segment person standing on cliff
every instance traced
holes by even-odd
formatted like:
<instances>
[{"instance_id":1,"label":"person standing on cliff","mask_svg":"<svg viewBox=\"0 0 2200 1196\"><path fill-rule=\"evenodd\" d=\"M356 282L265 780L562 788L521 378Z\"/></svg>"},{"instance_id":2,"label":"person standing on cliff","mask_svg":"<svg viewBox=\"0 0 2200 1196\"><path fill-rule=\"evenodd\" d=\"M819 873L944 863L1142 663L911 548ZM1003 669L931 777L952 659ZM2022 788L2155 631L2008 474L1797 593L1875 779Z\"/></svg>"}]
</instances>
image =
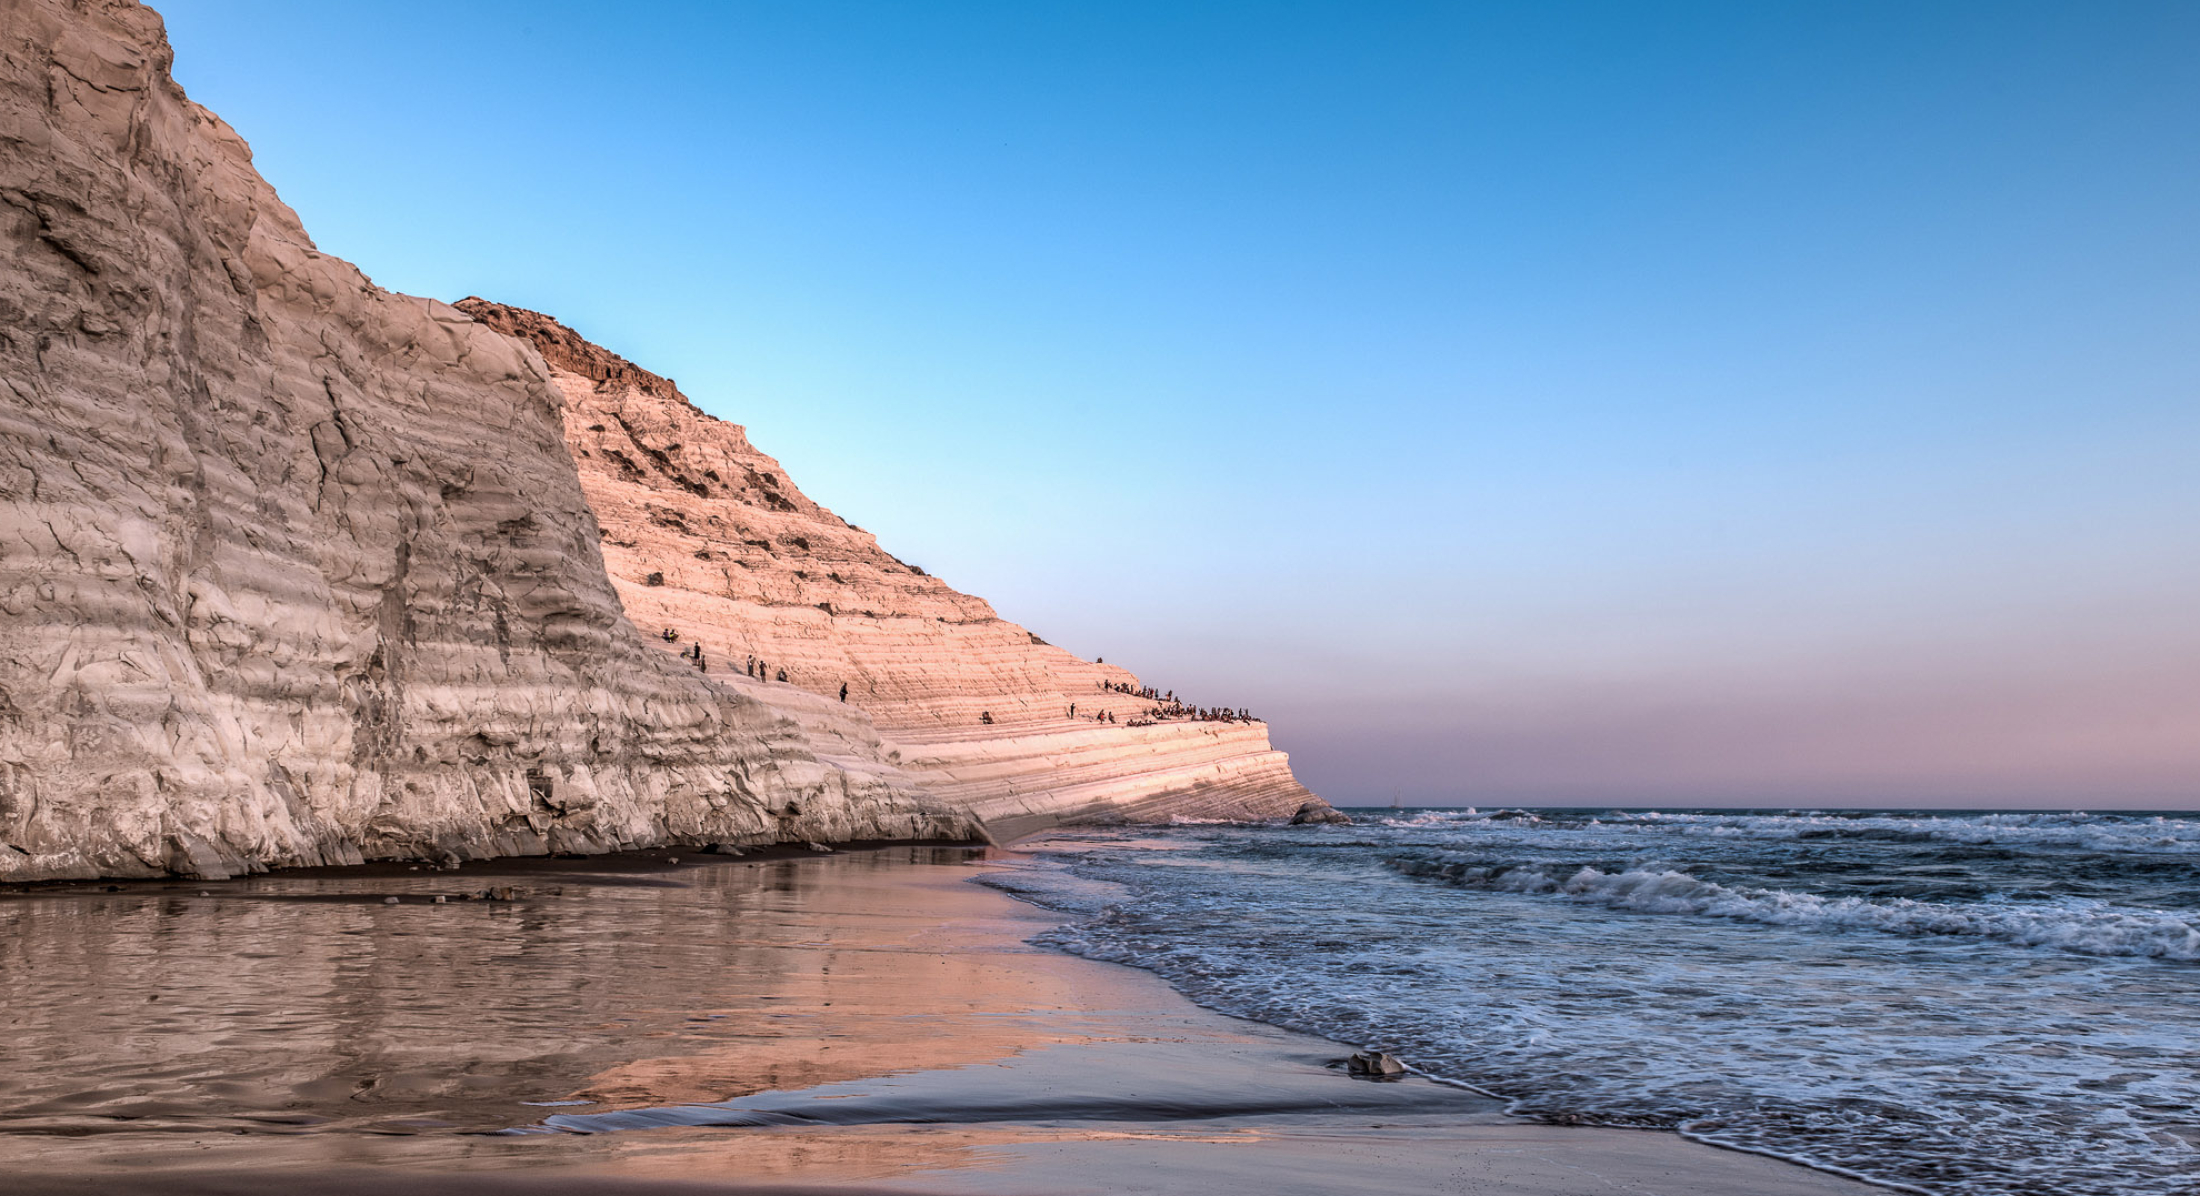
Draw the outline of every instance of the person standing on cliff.
<instances>
[{"instance_id":1,"label":"person standing on cliff","mask_svg":"<svg viewBox=\"0 0 2200 1196\"><path fill-rule=\"evenodd\" d=\"M839 701L846 703L849 691L848 683L842 682L839 688Z\"/></svg>"}]
</instances>

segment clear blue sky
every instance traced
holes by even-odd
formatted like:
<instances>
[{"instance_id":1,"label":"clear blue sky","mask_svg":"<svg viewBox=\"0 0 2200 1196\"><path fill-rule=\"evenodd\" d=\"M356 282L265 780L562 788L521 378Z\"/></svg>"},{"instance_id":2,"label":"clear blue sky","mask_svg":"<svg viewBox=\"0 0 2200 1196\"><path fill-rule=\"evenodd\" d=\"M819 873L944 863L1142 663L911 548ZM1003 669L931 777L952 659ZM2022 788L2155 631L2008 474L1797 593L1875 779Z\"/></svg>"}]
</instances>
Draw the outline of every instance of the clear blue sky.
<instances>
[{"instance_id":1,"label":"clear blue sky","mask_svg":"<svg viewBox=\"0 0 2200 1196\"><path fill-rule=\"evenodd\" d=\"M237 127L319 242L393 289L453 299L472 293L543 310L659 373L782 459L806 492L1051 640L1206 700L1264 712L1309 784L1335 801L2200 806L2200 6L2188 3L1262 4L1185 3L325 4L170 0L178 80Z\"/></svg>"}]
</instances>

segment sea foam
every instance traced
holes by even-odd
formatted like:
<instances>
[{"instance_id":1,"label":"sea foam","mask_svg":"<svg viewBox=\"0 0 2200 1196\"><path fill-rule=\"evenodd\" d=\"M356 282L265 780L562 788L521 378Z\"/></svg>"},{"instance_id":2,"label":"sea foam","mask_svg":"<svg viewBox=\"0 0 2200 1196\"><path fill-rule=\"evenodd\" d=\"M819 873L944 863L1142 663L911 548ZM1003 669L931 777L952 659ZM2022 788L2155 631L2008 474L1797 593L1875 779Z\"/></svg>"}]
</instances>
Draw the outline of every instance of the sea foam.
<instances>
[{"instance_id":1,"label":"sea foam","mask_svg":"<svg viewBox=\"0 0 2200 1196\"><path fill-rule=\"evenodd\" d=\"M1493 868L1454 861L1392 857L1388 864L1404 875L1442 880L1456 885L1530 895L1551 895L1640 913L1706 916L1811 930L1867 930L1900 935L1975 936L2028 947L2050 947L2085 954L2187 960L2200 959L2200 927L2191 916L2167 912L2119 909L2095 903L2057 902L2042 906L1978 903L1961 905L1901 899L1882 901L1723 885L1677 871L1626 870L1612 875L1587 865L1560 877L1535 866Z\"/></svg>"}]
</instances>

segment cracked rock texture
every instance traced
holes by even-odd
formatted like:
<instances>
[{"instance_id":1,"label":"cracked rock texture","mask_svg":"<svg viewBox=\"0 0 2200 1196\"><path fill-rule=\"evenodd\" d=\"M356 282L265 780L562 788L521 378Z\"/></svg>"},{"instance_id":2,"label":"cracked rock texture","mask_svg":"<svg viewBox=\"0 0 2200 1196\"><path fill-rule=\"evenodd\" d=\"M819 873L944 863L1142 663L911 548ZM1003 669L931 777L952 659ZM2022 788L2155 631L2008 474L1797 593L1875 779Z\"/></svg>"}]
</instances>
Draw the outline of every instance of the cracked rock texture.
<instances>
[{"instance_id":1,"label":"cracked rock texture","mask_svg":"<svg viewBox=\"0 0 2200 1196\"><path fill-rule=\"evenodd\" d=\"M245 142L176 87L159 17L118 0L0 0L0 880L177 872L211 877L257 867L679 844L968 836L973 826L898 765L862 711L786 686L767 700L704 676L643 638L623 614L566 441L565 395L536 351L441 303L381 291L350 265L321 253L253 167Z\"/></svg>"},{"instance_id":2,"label":"cracked rock texture","mask_svg":"<svg viewBox=\"0 0 2200 1196\"><path fill-rule=\"evenodd\" d=\"M706 666L738 691L775 702L804 691L835 703L845 683L849 704L874 720L890 761L917 774L929 792L977 813L1004 838L1047 824L1102 818L1282 818L1316 798L1297 783L1262 723L1161 720L1146 726L1126 725L1156 704L1102 688L1103 683L1139 684L1122 668L1087 662L999 617L984 600L963 594L882 550L875 538L806 497L773 459L752 446L742 428L701 413L667 380L610 353L542 314L470 298L456 306L540 354L564 397L564 431L585 493L603 531L604 557L625 608L645 631L675 630L677 642L653 641L667 655L702 644ZM765 680L747 675L752 659L764 661ZM1105 710L1117 721L1093 722Z\"/></svg>"}]
</instances>

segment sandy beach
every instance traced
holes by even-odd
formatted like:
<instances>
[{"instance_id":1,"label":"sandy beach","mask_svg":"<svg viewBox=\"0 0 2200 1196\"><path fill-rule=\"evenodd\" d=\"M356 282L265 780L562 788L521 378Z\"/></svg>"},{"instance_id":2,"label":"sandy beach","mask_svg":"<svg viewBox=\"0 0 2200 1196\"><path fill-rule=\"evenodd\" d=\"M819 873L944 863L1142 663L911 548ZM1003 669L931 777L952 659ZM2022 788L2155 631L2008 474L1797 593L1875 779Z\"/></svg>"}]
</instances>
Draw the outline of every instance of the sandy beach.
<instances>
[{"instance_id":1,"label":"sandy beach","mask_svg":"<svg viewBox=\"0 0 2200 1196\"><path fill-rule=\"evenodd\" d=\"M1669 1133L1549 1126L1507 1117L1496 1100L1415 1077L1391 1083L1351 1079L1335 1064L1352 1048L1197 1009L1149 974L1027 946L1053 915L968 881L1014 857L960 848L894 848L762 860L660 855L477 864L446 872L395 866L276 875L236 881L47 886L0 899L9 1001L0 1092L0 1159L14 1192L685 1192L807 1189L953 1193L1340 1192L1823 1194L1879 1190L1773 1160L1696 1145Z\"/></svg>"}]
</instances>

